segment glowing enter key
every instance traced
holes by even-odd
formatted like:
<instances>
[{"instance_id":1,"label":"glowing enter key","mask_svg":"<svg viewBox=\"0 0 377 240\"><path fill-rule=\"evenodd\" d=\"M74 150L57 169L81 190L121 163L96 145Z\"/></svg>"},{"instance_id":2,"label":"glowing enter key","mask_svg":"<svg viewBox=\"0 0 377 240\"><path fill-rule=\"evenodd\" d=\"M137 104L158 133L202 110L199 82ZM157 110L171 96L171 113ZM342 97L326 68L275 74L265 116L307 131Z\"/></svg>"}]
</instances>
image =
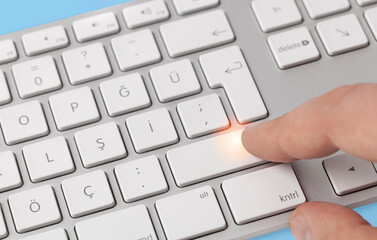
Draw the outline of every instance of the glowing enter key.
<instances>
[{"instance_id":1,"label":"glowing enter key","mask_svg":"<svg viewBox=\"0 0 377 240\"><path fill-rule=\"evenodd\" d=\"M250 167L258 165L264 162L264 161L248 153L243 147L241 140L242 130L218 136L188 145L171 150L167 152L167 158L176 182L179 187L183 187L233 172Z\"/></svg>"}]
</instances>

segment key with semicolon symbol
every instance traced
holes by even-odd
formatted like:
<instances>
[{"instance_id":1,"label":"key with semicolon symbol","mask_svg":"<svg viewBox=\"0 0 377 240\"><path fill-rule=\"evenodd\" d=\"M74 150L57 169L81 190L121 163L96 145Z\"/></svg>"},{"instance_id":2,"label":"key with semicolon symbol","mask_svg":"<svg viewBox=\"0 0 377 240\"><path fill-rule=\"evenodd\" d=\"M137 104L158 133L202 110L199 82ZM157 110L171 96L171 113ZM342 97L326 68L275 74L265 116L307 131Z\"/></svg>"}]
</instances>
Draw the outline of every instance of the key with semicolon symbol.
<instances>
[{"instance_id":1,"label":"key with semicolon symbol","mask_svg":"<svg viewBox=\"0 0 377 240\"><path fill-rule=\"evenodd\" d=\"M183 102L177 105L177 110L186 132L186 133L189 138L194 138L226 129L230 126L230 124L220 99L215 93L210 95L206 96Z\"/></svg>"}]
</instances>

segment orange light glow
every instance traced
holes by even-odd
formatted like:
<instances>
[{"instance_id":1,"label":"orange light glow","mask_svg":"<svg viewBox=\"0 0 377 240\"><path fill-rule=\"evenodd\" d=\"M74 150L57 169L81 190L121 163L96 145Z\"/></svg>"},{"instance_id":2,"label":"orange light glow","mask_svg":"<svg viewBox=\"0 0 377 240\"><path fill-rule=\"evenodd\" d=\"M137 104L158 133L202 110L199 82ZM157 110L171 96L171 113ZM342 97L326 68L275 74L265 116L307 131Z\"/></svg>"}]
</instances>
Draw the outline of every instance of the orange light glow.
<instances>
[{"instance_id":1,"label":"orange light glow","mask_svg":"<svg viewBox=\"0 0 377 240\"><path fill-rule=\"evenodd\" d=\"M224 135L218 138L217 145L217 149L221 152L219 153L228 159L234 161L241 161L251 157L251 154L248 153L243 146L241 138L242 133L242 129L241 131L236 131L232 133Z\"/></svg>"}]
</instances>

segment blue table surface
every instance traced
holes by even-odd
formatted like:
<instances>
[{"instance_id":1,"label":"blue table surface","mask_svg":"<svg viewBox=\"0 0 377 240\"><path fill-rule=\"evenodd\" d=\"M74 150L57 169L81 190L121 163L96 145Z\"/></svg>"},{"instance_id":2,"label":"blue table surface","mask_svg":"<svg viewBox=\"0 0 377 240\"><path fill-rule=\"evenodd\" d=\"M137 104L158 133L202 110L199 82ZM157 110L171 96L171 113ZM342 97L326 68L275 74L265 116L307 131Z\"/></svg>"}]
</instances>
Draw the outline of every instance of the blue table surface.
<instances>
[{"instance_id":1,"label":"blue table surface","mask_svg":"<svg viewBox=\"0 0 377 240\"><path fill-rule=\"evenodd\" d=\"M132 0L0 0L0 35L17 31L50 22L56 21L76 15L87 12L126 2ZM377 203L373 203L356 209L355 210L374 226L377 227ZM252 240L292 240L294 239L289 229L286 229L256 238Z\"/></svg>"}]
</instances>

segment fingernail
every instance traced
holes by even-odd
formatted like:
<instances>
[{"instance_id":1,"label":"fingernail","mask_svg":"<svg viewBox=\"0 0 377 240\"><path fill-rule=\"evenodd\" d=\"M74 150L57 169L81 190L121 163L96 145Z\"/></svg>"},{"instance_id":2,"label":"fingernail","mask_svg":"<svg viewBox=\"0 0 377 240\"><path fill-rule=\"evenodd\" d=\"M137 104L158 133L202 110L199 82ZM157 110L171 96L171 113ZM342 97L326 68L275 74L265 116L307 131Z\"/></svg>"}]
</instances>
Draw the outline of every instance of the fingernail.
<instances>
[{"instance_id":1,"label":"fingernail","mask_svg":"<svg viewBox=\"0 0 377 240\"><path fill-rule=\"evenodd\" d=\"M312 240L311 235L309 230L308 225L305 219L302 215L298 215L294 217L290 222L291 231L296 240Z\"/></svg>"},{"instance_id":2,"label":"fingernail","mask_svg":"<svg viewBox=\"0 0 377 240\"><path fill-rule=\"evenodd\" d=\"M245 129L246 132L252 131L259 126L265 122L254 122L256 123L252 123L248 125Z\"/></svg>"}]
</instances>

